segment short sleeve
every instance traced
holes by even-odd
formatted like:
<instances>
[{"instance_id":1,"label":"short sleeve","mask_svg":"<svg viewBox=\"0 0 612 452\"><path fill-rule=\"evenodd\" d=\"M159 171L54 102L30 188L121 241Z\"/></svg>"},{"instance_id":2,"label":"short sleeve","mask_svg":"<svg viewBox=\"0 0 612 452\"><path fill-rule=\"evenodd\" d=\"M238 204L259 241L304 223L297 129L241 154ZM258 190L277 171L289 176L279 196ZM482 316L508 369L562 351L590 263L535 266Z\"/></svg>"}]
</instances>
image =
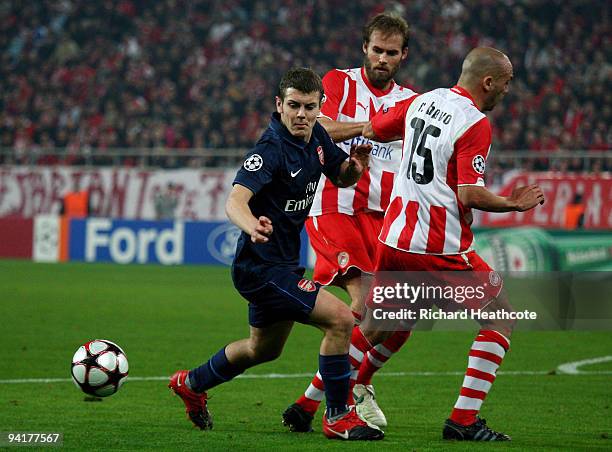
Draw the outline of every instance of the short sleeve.
<instances>
[{"instance_id":1,"label":"short sleeve","mask_svg":"<svg viewBox=\"0 0 612 452\"><path fill-rule=\"evenodd\" d=\"M257 144L254 149L248 152L241 167L238 171L232 185L239 184L251 190L254 194L261 190L262 187L271 182L278 169L280 162L280 152L279 145L273 141L264 141Z\"/></svg>"},{"instance_id":2,"label":"short sleeve","mask_svg":"<svg viewBox=\"0 0 612 452\"><path fill-rule=\"evenodd\" d=\"M400 101L390 108L384 109L376 114L371 120L372 127L377 137L383 141L389 141L399 136L401 137L404 135L405 127L405 118L408 109L417 96L415 96L408 99Z\"/></svg>"},{"instance_id":3,"label":"short sleeve","mask_svg":"<svg viewBox=\"0 0 612 452\"><path fill-rule=\"evenodd\" d=\"M344 72L335 69L328 72L322 79L325 96L325 101L322 106L321 111L321 115L335 121L338 116L341 101L343 97L344 87L344 82L347 76Z\"/></svg>"},{"instance_id":4,"label":"short sleeve","mask_svg":"<svg viewBox=\"0 0 612 452\"><path fill-rule=\"evenodd\" d=\"M341 164L348 158L347 153L335 144L324 128L316 122L314 132L320 144L320 149L317 149L317 152L322 152L322 158L319 156L320 161L322 160L322 172L332 181L336 180L339 174Z\"/></svg>"},{"instance_id":5,"label":"short sleeve","mask_svg":"<svg viewBox=\"0 0 612 452\"><path fill-rule=\"evenodd\" d=\"M467 130L455 143L455 151L457 158L457 185L474 185L485 186L484 178L486 166L486 162L491 144L491 127L488 118L484 117Z\"/></svg>"}]
</instances>

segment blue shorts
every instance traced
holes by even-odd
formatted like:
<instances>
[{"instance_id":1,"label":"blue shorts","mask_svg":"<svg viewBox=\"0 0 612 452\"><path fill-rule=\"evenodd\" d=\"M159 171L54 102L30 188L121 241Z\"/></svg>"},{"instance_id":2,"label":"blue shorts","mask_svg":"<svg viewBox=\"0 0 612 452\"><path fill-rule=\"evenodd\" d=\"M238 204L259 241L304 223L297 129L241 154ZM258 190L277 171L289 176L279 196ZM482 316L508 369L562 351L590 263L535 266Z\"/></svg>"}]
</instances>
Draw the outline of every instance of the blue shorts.
<instances>
[{"instance_id":1,"label":"blue shorts","mask_svg":"<svg viewBox=\"0 0 612 452\"><path fill-rule=\"evenodd\" d=\"M242 296L249 301L249 324L254 327L261 328L280 321L290 320L302 323L308 323L310 315L314 307L319 290L321 286L313 281L303 277L303 271L299 272L281 271L273 280L269 281L262 288L249 292L241 292Z\"/></svg>"}]
</instances>

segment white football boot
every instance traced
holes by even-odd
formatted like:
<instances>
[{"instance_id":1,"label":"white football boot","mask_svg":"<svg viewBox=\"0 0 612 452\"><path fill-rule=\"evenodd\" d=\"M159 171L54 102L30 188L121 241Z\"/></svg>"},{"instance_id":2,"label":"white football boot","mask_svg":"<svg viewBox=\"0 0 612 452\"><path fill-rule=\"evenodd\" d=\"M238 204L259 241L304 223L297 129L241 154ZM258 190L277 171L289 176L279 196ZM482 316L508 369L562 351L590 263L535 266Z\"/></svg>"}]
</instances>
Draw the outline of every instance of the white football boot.
<instances>
[{"instance_id":1,"label":"white football boot","mask_svg":"<svg viewBox=\"0 0 612 452\"><path fill-rule=\"evenodd\" d=\"M355 384L353 391L357 414L365 421L378 427L383 428L387 426L387 421L384 414L376 402L375 391L372 385Z\"/></svg>"}]
</instances>

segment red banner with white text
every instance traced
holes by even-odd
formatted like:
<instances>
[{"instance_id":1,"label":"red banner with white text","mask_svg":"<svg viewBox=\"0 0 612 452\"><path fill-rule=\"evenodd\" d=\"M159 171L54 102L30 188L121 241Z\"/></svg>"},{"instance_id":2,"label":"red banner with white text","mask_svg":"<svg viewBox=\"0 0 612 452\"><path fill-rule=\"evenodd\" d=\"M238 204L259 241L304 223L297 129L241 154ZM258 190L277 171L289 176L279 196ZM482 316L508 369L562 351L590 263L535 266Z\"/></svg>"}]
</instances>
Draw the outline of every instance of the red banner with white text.
<instances>
[{"instance_id":1,"label":"red banner with white text","mask_svg":"<svg viewBox=\"0 0 612 452\"><path fill-rule=\"evenodd\" d=\"M99 168L87 169L76 167L36 167L6 166L0 168L0 218L5 217L29 218L42 214L59 214L63 196L69 191L89 190L93 216L133 219L157 219L156 200L165 193L171 183L172 189L171 196L176 198L173 209L173 217L188 220L225 221L224 205L236 170L210 170L190 169L168 170L147 170L135 168Z\"/></svg>"},{"instance_id":2,"label":"red banner with white text","mask_svg":"<svg viewBox=\"0 0 612 452\"><path fill-rule=\"evenodd\" d=\"M601 175L572 175L560 173L526 173L515 176L507 182L499 193L503 196L509 196L514 188L532 184L538 184L544 192L546 199L545 204L526 212L492 213L483 213L480 218L479 226L494 227L522 226L527 225L549 228L564 228L567 206L579 198L584 210L583 229L612 229L612 177Z\"/></svg>"}]
</instances>

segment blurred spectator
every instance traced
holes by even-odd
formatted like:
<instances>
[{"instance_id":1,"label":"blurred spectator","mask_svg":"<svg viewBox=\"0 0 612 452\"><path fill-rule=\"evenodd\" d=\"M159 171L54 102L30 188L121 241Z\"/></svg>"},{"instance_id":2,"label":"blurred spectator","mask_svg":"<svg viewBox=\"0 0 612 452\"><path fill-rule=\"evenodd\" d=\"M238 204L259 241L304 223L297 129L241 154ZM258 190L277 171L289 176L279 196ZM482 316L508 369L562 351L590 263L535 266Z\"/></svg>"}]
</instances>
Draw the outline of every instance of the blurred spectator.
<instances>
[{"instance_id":1,"label":"blurred spectator","mask_svg":"<svg viewBox=\"0 0 612 452\"><path fill-rule=\"evenodd\" d=\"M585 206L583 201L583 197L582 193L577 192L574 196L572 202L568 204L565 208L565 228L571 230L582 228L584 225L584 216Z\"/></svg>"},{"instance_id":2,"label":"blurred spectator","mask_svg":"<svg viewBox=\"0 0 612 452\"><path fill-rule=\"evenodd\" d=\"M333 67L354 67L364 58L358 47L363 19L385 9L398 11L413 25L409 58L396 79L420 91L452 85L465 52L476 45L491 45L506 51L515 66L515 80L503 107L490 114L498 150L611 150L612 82L610 13L611 3L594 0L473 1L444 0L392 2L321 0L159 0L151 3L143 0L42 0L34 2L7 0L0 5L0 143L15 148L17 164L39 159L39 163L84 163L74 156L74 150L100 148L218 148L250 146L268 120L254 112L272 110L270 84L292 65L310 66L321 74ZM67 147L65 158L45 158L45 147ZM154 162L162 166L193 165L180 157L169 159L161 158ZM102 157L92 163L107 164L112 160ZM536 166L547 167L548 159L541 159ZM607 170L608 159L601 160Z\"/></svg>"},{"instance_id":3,"label":"blurred spectator","mask_svg":"<svg viewBox=\"0 0 612 452\"><path fill-rule=\"evenodd\" d=\"M67 192L64 196L62 200L60 212L61 215L71 218L84 218L92 214L92 210L90 193L86 190L74 192Z\"/></svg>"},{"instance_id":4,"label":"blurred spectator","mask_svg":"<svg viewBox=\"0 0 612 452\"><path fill-rule=\"evenodd\" d=\"M175 212L178 205L179 197L180 193L178 187L172 183L168 183L165 189L159 188L154 195L154 206L157 220L171 220L175 218Z\"/></svg>"}]
</instances>

